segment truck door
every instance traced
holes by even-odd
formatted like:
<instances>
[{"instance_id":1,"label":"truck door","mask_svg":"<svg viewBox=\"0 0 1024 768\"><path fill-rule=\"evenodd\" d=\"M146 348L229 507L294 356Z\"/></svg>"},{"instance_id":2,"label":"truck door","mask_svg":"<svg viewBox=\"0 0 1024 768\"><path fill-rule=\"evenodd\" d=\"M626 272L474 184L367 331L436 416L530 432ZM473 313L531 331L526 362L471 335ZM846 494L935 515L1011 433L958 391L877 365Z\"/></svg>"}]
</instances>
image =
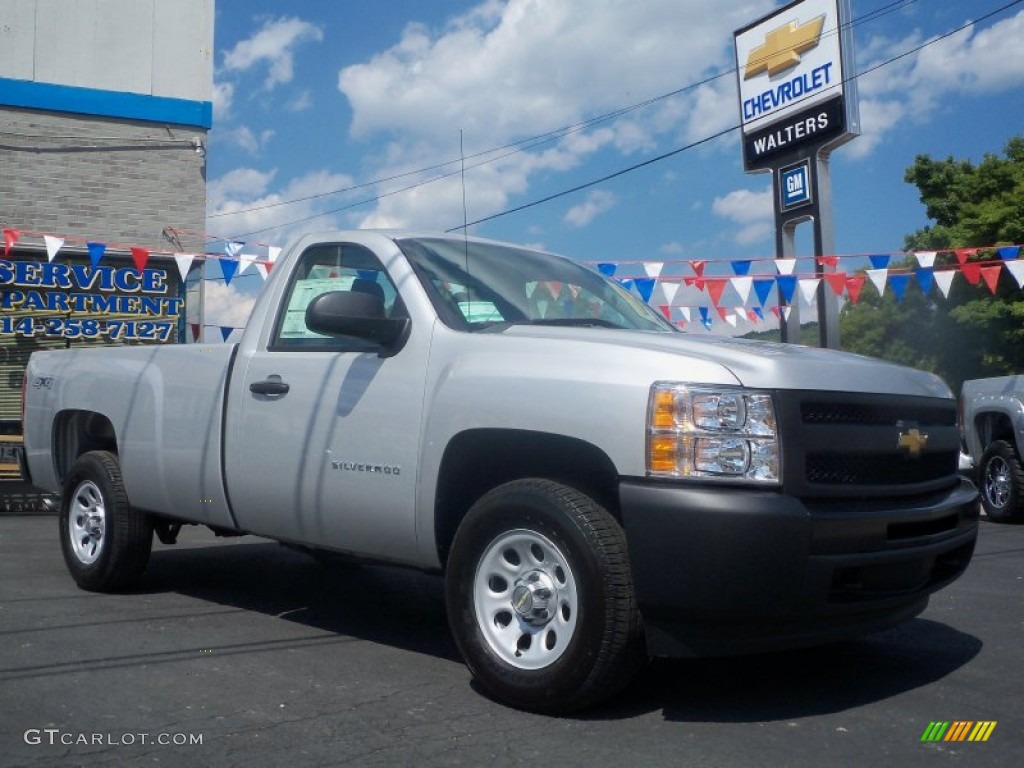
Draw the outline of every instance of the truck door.
<instances>
[{"instance_id":1,"label":"truck door","mask_svg":"<svg viewBox=\"0 0 1024 768\"><path fill-rule=\"evenodd\" d=\"M373 343L347 337L326 337L305 326L305 308L317 295L336 290L371 292L381 298L390 317L405 316L405 305L393 281L374 252L359 244L315 244L303 253L283 293L268 343L240 349L230 393L225 441L226 479L230 501L240 528L270 537L368 555L415 561L414 499L430 327L412 325L408 340L397 354L382 357Z\"/></svg>"}]
</instances>

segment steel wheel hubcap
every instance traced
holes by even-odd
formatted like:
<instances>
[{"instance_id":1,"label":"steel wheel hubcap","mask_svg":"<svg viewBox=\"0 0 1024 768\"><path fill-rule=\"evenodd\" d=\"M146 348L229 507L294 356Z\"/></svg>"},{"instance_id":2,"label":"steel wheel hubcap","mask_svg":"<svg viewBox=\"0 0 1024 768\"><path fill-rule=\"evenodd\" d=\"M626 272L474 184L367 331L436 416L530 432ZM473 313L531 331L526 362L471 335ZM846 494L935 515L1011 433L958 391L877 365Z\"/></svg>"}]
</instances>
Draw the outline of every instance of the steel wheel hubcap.
<instances>
[{"instance_id":1,"label":"steel wheel hubcap","mask_svg":"<svg viewBox=\"0 0 1024 768\"><path fill-rule=\"evenodd\" d=\"M71 500L68 513L70 542L74 553L78 560L84 564L92 564L101 554L105 533L105 507L103 497L97 486L90 480L79 485L75 491Z\"/></svg>"},{"instance_id":2,"label":"steel wheel hubcap","mask_svg":"<svg viewBox=\"0 0 1024 768\"><path fill-rule=\"evenodd\" d=\"M549 666L565 653L574 635L578 612L578 591L572 571L564 554L550 539L534 531L514 530L501 535L488 546L480 561L474 578L473 597L478 625L490 649L504 662L519 669L534 670Z\"/></svg>"},{"instance_id":3,"label":"steel wheel hubcap","mask_svg":"<svg viewBox=\"0 0 1024 768\"><path fill-rule=\"evenodd\" d=\"M986 467L984 491L990 506L997 509L1002 508L1008 502L1010 490L1009 466L1002 458L992 458Z\"/></svg>"}]
</instances>

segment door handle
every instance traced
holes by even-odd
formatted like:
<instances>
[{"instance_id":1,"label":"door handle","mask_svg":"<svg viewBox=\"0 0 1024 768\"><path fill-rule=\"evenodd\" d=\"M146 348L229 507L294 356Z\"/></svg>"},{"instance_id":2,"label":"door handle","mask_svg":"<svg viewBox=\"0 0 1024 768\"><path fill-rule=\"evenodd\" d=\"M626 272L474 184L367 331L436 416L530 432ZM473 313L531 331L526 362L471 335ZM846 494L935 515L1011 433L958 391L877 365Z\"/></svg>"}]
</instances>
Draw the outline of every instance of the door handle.
<instances>
[{"instance_id":1,"label":"door handle","mask_svg":"<svg viewBox=\"0 0 1024 768\"><path fill-rule=\"evenodd\" d=\"M290 388L288 384L279 379L281 378L277 377L251 383L249 387L250 391L256 394L275 396L283 395L288 393Z\"/></svg>"}]
</instances>

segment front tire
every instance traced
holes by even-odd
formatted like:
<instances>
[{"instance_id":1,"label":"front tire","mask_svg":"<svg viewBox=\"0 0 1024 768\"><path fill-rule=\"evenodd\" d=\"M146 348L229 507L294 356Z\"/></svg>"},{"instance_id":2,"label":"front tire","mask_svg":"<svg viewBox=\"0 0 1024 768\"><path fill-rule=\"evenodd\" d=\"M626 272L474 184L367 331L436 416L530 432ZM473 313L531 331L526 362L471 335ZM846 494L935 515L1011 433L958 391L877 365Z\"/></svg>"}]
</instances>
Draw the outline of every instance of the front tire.
<instances>
[{"instance_id":1,"label":"front tire","mask_svg":"<svg viewBox=\"0 0 1024 768\"><path fill-rule=\"evenodd\" d=\"M446 577L447 612L452 633L471 673L490 696L506 704L528 710L556 714L578 710L607 698L626 686L644 660L642 634L624 532L611 515L591 498L569 486L543 479L522 479L495 488L476 502L461 524L453 542Z\"/></svg>"},{"instance_id":2,"label":"front tire","mask_svg":"<svg viewBox=\"0 0 1024 768\"><path fill-rule=\"evenodd\" d=\"M1016 450L1011 443L1001 440L996 440L989 445L982 458L979 475L982 505L990 519L997 522L1019 521L1024 519L1024 470Z\"/></svg>"},{"instance_id":3,"label":"front tire","mask_svg":"<svg viewBox=\"0 0 1024 768\"><path fill-rule=\"evenodd\" d=\"M91 451L79 457L65 480L59 518L62 552L68 568L77 585L85 590L107 592L127 588L137 581L145 569L151 552L153 527L150 517L130 507L116 454L105 451Z\"/></svg>"}]
</instances>

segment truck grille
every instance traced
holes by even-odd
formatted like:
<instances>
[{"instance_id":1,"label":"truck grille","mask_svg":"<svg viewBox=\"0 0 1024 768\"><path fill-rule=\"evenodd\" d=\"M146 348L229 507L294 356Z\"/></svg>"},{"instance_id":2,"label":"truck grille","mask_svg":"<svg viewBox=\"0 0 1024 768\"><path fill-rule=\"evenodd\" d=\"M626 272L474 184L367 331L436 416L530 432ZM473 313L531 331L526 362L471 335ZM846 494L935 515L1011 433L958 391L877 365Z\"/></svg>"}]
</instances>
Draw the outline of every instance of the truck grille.
<instances>
[{"instance_id":1,"label":"truck grille","mask_svg":"<svg viewBox=\"0 0 1024 768\"><path fill-rule=\"evenodd\" d=\"M955 482L958 462L959 444L955 401L938 398L810 392L789 392L780 395L784 459L784 483L792 494L804 497L847 496L854 492L862 496L912 495L947 487Z\"/></svg>"}]
</instances>

